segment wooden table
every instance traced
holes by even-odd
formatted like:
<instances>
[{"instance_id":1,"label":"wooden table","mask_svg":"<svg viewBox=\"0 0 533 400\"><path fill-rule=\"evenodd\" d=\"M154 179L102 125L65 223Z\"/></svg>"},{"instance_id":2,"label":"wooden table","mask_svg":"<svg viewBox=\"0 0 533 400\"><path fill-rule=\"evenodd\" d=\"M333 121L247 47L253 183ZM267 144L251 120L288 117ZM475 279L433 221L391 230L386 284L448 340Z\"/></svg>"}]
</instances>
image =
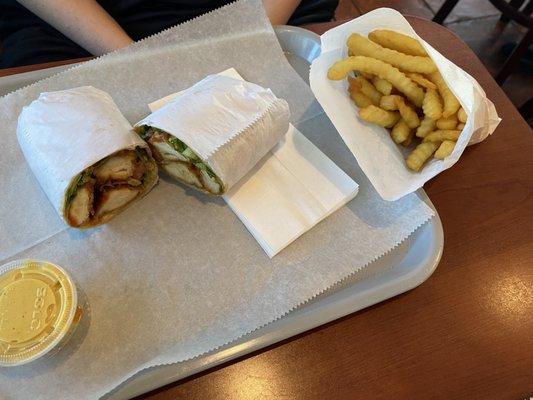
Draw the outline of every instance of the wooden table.
<instances>
[{"instance_id":1,"label":"wooden table","mask_svg":"<svg viewBox=\"0 0 533 400\"><path fill-rule=\"evenodd\" d=\"M444 254L439 266L430 279L414 290L243 358L160 389L140 398L153 400L174 399L421 399L523 399L533 395L533 138L532 131L503 92L469 48L455 35L441 26L416 17L408 18L418 33L441 52L476 78L494 103L503 121L493 135L481 144L469 147L458 164L432 180L424 187L438 210L444 226L445 238ZM0 76L40 68L33 66L0 71ZM334 25L323 24L308 27L320 34Z\"/></svg>"}]
</instances>

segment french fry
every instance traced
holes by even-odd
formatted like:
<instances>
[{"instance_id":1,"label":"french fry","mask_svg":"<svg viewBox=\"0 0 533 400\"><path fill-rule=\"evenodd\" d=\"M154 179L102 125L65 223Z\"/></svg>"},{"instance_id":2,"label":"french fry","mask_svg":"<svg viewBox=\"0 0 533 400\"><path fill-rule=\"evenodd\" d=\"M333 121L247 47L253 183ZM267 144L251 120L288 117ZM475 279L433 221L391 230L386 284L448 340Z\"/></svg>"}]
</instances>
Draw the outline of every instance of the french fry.
<instances>
[{"instance_id":1,"label":"french fry","mask_svg":"<svg viewBox=\"0 0 533 400\"><path fill-rule=\"evenodd\" d=\"M394 126L391 132L391 137L395 143L399 144L407 140L411 131L411 130L407 124L403 119L400 119Z\"/></svg>"},{"instance_id":2,"label":"french fry","mask_svg":"<svg viewBox=\"0 0 533 400\"><path fill-rule=\"evenodd\" d=\"M391 83L377 76L372 78L372 83L374 86L381 94L386 95L390 95L393 87Z\"/></svg>"},{"instance_id":3,"label":"french fry","mask_svg":"<svg viewBox=\"0 0 533 400\"><path fill-rule=\"evenodd\" d=\"M444 140L434 154L434 158L439 159L443 159L447 157L452 153L455 146L456 142L448 140Z\"/></svg>"},{"instance_id":4,"label":"french fry","mask_svg":"<svg viewBox=\"0 0 533 400\"><path fill-rule=\"evenodd\" d=\"M360 82L359 82L352 76L347 76L347 80L349 85L348 91L350 91L354 89L356 89L360 90L361 88Z\"/></svg>"},{"instance_id":5,"label":"french fry","mask_svg":"<svg viewBox=\"0 0 533 400\"><path fill-rule=\"evenodd\" d=\"M371 57L388 63L404 71L428 74L437 70L436 66L432 60L426 56L413 56L383 47L363 36L353 32L348 39L347 44L349 49L353 54Z\"/></svg>"},{"instance_id":6,"label":"french fry","mask_svg":"<svg viewBox=\"0 0 533 400\"><path fill-rule=\"evenodd\" d=\"M467 115L464 109L461 107L458 111L457 116L459 121L464 124L465 123L467 122Z\"/></svg>"},{"instance_id":7,"label":"french fry","mask_svg":"<svg viewBox=\"0 0 533 400\"><path fill-rule=\"evenodd\" d=\"M407 147L411 144L414 137L415 131L412 129L411 129L405 141L401 143L403 145L401 146Z\"/></svg>"},{"instance_id":8,"label":"french fry","mask_svg":"<svg viewBox=\"0 0 533 400\"><path fill-rule=\"evenodd\" d=\"M427 56L426 52L420 43L415 39L403 34L389 30L375 30L370 32L368 36L370 40L384 47L404 53L409 55L418 56Z\"/></svg>"},{"instance_id":9,"label":"french fry","mask_svg":"<svg viewBox=\"0 0 533 400\"><path fill-rule=\"evenodd\" d=\"M403 100L402 96L398 95L385 95L381 97L381 98L379 106L384 109L387 110L391 111L398 110L398 102Z\"/></svg>"},{"instance_id":10,"label":"french fry","mask_svg":"<svg viewBox=\"0 0 533 400\"><path fill-rule=\"evenodd\" d=\"M437 91L438 90L432 89L427 89L424 99L422 107L424 115L429 118L434 120L438 120L442 115L442 104L440 96Z\"/></svg>"},{"instance_id":11,"label":"french fry","mask_svg":"<svg viewBox=\"0 0 533 400\"><path fill-rule=\"evenodd\" d=\"M467 120L466 113L421 44L417 40L397 32L386 30L374 30L367 38L356 33L352 34L347 41L349 57L333 64L328 71L328 78L332 80L341 80L348 76L350 97L359 108L359 117L363 120L389 129L392 141L405 147L411 146L415 135L422 140L406 158L407 168L418 172L431 157L442 160L451 154ZM355 78L350 76L352 71L356 74ZM419 117L423 112L424 118Z\"/></svg>"},{"instance_id":12,"label":"french fry","mask_svg":"<svg viewBox=\"0 0 533 400\"><path fill-rule=\"evenodd\" d=\"M359 110L359 116L364 120L385 127L393 127L400 118L400 116L398 112L387 111L373 105L370 105L366 107Z\"/></svg>"},{"instance_id":13,"label":"french fry","mask_svg":"<svg viewBox=\"0 0 533 400\"><path fill-rule=\"evenodd\" d=\"M419 127L417 128L416 135L418 137L423 138L426 136L435 129L436 123L436 121L427 117L426 117L422 119L422 120Z\"/></svg>"},{"instance_id":14,"label":"french fry","mask_svg":"<svg viewBox=\"0 0 533 400\"><path fill-rule=\"evenodd\" d=\"M360 86L360 91L370 99L374 105L379 106L381 97L381 93L376 89L372 83L362 76L356 76L355 80Z\"/></svg>"},{"instance_id":15,"label":"french fry","mask_svg":"<svg viewBox=\"0 0 533 400\"><path fill-rule=\"evenodd\" d=\"M442 98L444 103L442 117L446 118L456 113L460 107L460 103L455 96L448 87L439 71L436 71L428 75L430 79L437 87L438 91Z\"/></svg>"},{"instance_id":16,"label":"french fry","mask_svg":"<svg viewBox=\"0 0 533 400\"><path fill-rule=\"evenodd\" d=\"M354 92L350 92L350 97L359 108L363 108L372 105L372 101L365 95L361 92L357 91L352 91Z\"/></svg>"},{"instance_id":17,"label":"french fry","mask_svg":"<svg viewBox=\"0 0 533 400\"><path fill-rule=\"evenodd\" d=\"M423 165L433 154L437 149L439 147L439 143L431 142L422 142L407 156L406 163L409 168L414 171L419 171Z\"/></svg>"},{"instance_id":18,"label":"french fry","mask_svg":"<svg viewBox=\"0 0 533 400\"><path fill-rule=\"evenodd\" d=\"M423 142L439 142L439 143L445 140L456 141L457 141L460 135L461 131L457 130L437 130L430 133L424 137Z\"/></svg>"},{"instance_id":19,"label":"french fry","mask_svg":"<svg viewBox=\"0 0 533 400\"><path fill-rule=\"evenodd\" d=\"M350 95L350 98L353 100L357 107L362 108L372 105L372 101L368 97L358 90L354 88L354 90L349 91Z\"/></svg>"},{"instance_id":20,"label":"french fry","mask_svg":"<svg viewBox=\"0 0 533 400\"><path fill-rule=\"evenodd\" d=\"M357 74L367 79L368 80L372 80L374 76L374 75L370 73L360 72L358 70ZM352 55L354 55L353 53Z\"/></svg>"},{"instance_id":21,"label":"french fry","mask_svg":"<svg viewBox=\"0 0 533 400\"><path fill-rule=\"evenodd\" d=\"M348 90L350 97L359 108L367 107L367 106L372 104L371 99L366 96L366 95L362 93L361 88L361 82L354 77L348 76L348 80L349 84Z\"/></svg>"},{"instance_id":22,"label":"french fry","mask_svg":"<svg viewBox=\"0 0 533 400\"><path fill-rule=\"evenodd\" d=\"M382 96L380 103L380 107L384 109L389 111L398 110L402 118L407 124L409 128L414 129L420 125L420 121L418 115L414 109L410 105L406 103L403 97L398 95L389 95L387 96Z\"/></svg>"},{"instance_id":23,"label":"french fry","mask_svg":"<svg viewBox=\"0 0 533 400\"><path fill-rule=\"evenodd\" d=\"M421 86L427 89L437 89L437 86L432 82L420 74L416 73L406 73L407 76L415 82Z\"/></svg>"},{"instance_id":24,"label":"french fry","mask_svg":"<svg viewBox=\"0 0 533 400\"><path fill-rule=\"evenodd\" d=\"M360 56L353 56L336 62L328 69L328 78L332 80L340 80L345 78L349 72L354 70L374 74L390 82L397 89L404 94L412 103L418 107L422 106L424 95L424 91L410 79L396 68L387 63L370 57Z\"/></svg>"},{"instance_id":25,"label":"french fry","mask_svg":"<svg viewBox=\"0 0 533 400\"><path fill-rule=\"evenodd\" d=\"M457 123L458 123L456 115L452 115L452 116L445 118L441 118L436 121L436 125L437 129L442 130L452 130L456 129Z\"/></svg>"},{"instance_id":26,"label":"french fry","mask_svg":"<svg viewBox=\"0 0 533 400\"><path fill-rule=\"evenodd\" d=\"M397 101L398 106L398 110L402 118L407 124L411 129L417 128L420 124L420 120L416 112L410 105L406 103L402 96Z\"/></svg>"}]
</instances>

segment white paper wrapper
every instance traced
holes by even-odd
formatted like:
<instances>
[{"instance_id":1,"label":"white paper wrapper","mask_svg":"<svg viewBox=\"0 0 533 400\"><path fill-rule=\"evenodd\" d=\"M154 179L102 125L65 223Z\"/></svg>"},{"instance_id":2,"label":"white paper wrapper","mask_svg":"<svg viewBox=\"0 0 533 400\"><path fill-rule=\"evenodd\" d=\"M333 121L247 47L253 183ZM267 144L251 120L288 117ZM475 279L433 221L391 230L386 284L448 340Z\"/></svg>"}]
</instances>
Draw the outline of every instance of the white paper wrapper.
<instances>
[{"instance_id":1,"label":"white paper wrapper","mask_svg":"<svg viewBox=\"0 0 533 400\"><path fill-rule=\"evenodd\" d=\"M286 134L264 158L223 197L226 202L269 256L273 257L295 240L355 197L358 191L358 185L290 123ZM153 113L180 96L188 91L183 91L166 96L148 105ZM233 67L216 75L233 78L242 81L244 80Z\"/></svg>"},{"instance_id":2,"label":"white paper wrapper","mask_svg":"<svg viewBox=\"0 0 533 400\"><path fill-rule=\"evenodd\" d=\"M148 125L162 130L176 137L192 149L215 173L222 181L226 191L230 188L252 169L283 136L288 130L290 113L287 102L276 97L271 90L252 83L226 76L210 75L199 82L165 105L136 124L136 126Z\"/></svg>"},{"instance_id":3,"label":"white paper wrapper","mask_svg":"<svg viewBox=\"0 0 533 400\"><path fill-rule=\"evenodd\" d=\"M396 200L422 187L428 180L456 163L467 145L480 142L495 130L500 121L493 104L486 96L479 84L467 73L451 62L418 36L405 18L397 11L385 7L371 12L330 30L321 36L321 54L312 64L310 74L310 85L317 99L363 170L381 196L388 201ZM391 140L388 131L381 127L365 122L358 118L356 109L347 92L347 80L332 81L327 78L327 71L334 62L347 57L346 40L352 32L366 35L376 29L385 29L394 30L419 40L435 63L446 82L461 104L468 116L468 120L452 154L444 160L431 159L419 172L412 172L405 166L405 157L406 151Z\"/></svg>"},{"instance_id":4,"label":"white paper wrapper","mask_svg":"<svg viewBox=\"0 0 533 400\"><path fill-rule=\"evenodd\" d=\"M147 144L134 133L130 124L123 116L111 97L105 92L90 86L86 86L67 90L43 93L29 105L23 108L18 120L17 137L23 153L31 169L49 200L63 220L68 223L64 214L65 194L73 179L84 170L104 158L121 150L132 150L138 147L149 149Z\"/></svg>"}]
</instances>

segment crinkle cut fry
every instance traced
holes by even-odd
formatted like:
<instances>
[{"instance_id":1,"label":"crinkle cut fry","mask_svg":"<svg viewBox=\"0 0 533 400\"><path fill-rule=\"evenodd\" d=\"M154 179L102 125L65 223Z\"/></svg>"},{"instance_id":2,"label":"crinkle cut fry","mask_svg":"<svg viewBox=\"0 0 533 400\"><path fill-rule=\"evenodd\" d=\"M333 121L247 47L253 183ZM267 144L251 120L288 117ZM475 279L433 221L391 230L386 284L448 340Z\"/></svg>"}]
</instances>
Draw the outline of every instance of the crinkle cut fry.
<instances>
[{"instance_id":1,"label":"crinkle cut fry","mask_svg":"<svg viewBox=\"0 0 533 400\"><path fill-rule=\"evenodd\" d=\"M414 56L405 54L382 46L357 33L352 33L346 42L351 52L356 55L366 56L381 60L390 64L404 71L422 73L426 74L436 71L437 68L432 59L426 56Z\"/></svg>"},{"instance_id":2,"label":"crinkle cut fry","mask_svg":"<svg viewBox=\"0 0 533 400\"><path fill-rule=\"evenodd\" d=\"M408 99L417 107L421 107L424 99L424 91L415 83L398 69L387 63L370 57L360 56L354 56L335 62L328 71L328 78L332 80L340 80L345 78L352 71L360 71L377 75L381 78L390 82L396 89L405 94Z\"/></svg>"}]
</instances>

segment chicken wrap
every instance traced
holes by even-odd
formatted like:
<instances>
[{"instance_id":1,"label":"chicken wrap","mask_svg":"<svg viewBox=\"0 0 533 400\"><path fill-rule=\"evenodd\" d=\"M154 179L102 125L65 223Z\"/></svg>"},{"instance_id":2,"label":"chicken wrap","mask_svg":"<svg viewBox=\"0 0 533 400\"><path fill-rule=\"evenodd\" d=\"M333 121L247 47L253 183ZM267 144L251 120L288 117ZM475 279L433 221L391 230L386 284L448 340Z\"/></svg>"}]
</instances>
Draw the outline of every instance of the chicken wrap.
<instances>
[{"instance_id":1,"label":"chicken wrap","mask_svg":"<svg viewBox=\"0 0 533 400\"><path fill-rule=\"evenodd\" d=\"M42 93L39 98L23 109L18 120L17 137L24 156L45 193L64 221L70 226L78 228L87 228L105 223L149 191L157 181L157 166L146 143L136 135L109 95L101 90L87 86L62 91Z\"/></svg>"},{"instance_id":2,"label":"chicken wrap","mask_svg":"<svg viewBox=\"0 0 533 400\"><path fill-rule=\"evenodd\" d=\"M171 177L199 190L214 195L221 195L225 193L257 164L287 132L289 125L289 109L286 101L278 98L269 90L255 84L229 77L217 75L210 75L182 93L135 125L135 130L148 144L160 168Z\"/></svg>"}]
</instances>

